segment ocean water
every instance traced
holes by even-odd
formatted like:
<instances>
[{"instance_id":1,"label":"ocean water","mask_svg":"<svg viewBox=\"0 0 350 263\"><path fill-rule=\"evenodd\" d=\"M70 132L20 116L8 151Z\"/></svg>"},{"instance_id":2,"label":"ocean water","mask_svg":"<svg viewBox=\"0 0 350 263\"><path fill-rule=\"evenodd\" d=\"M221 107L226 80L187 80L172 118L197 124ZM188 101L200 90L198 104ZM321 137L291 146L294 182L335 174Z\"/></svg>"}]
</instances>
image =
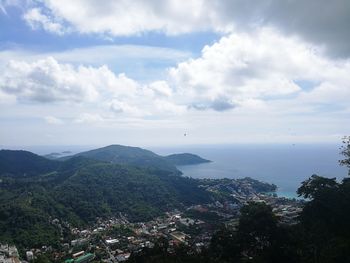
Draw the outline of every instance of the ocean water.
<instances>
[{"instance_id":1,"label":"ocean water","mask_svg":"<svg viewBox=\"0 0 350 263\"><path fill-rule=\"evenodd\" d=\"M297 196L296 191L302 182L314 174L329 177L336 177L340 180L347 175L347 169L338 165L338 160L342 159L339 149L340 145L334 145L326 144L322 145L290 144L286 145L237 145L215 146L189 147L159 148L152 149L157 153L163 155L174 153L188 152L200 155L202 157L210 160L213 162L196 165L178 166L184 175L195 178L234 178L251 177L263 181L276 184L278 187L277 195L291 198Z\"/></svg>"}]
</instances>

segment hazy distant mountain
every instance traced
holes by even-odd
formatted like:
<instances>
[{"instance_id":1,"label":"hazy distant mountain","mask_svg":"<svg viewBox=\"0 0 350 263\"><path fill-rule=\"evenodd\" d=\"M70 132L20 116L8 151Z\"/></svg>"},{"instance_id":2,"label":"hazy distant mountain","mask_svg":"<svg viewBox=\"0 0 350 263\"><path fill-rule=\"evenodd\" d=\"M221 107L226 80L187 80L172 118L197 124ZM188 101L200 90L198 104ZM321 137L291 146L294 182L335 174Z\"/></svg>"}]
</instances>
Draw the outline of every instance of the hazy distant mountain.
<instances>
[{"instance_id":1,"label":"hazy distant mountain","mask_svg":"<svg viewBox=\"0 0 350 263\"><path fill-rule=\"evenodd\" d=\"M206 163L211 162L211 161L201 158L200 156L188 153L183 153L181 154L172 154L164 157L165 159L175 165L191 165L195 164Z\"/></svg>"}]
</instances>

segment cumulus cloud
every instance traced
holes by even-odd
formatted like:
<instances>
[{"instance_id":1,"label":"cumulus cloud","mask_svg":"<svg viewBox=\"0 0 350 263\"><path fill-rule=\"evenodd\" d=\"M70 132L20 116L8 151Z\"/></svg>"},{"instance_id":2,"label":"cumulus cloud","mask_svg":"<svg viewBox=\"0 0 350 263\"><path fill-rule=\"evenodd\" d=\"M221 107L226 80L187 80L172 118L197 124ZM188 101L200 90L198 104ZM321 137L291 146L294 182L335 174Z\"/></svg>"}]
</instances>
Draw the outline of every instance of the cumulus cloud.
<instances>
[{"instance_id":1,"label":"cumulus cloud","mask_svg":"<svg viewBox=\"0 0 350 263\"><path fill-rule=\"evenodd\" d=\"M3 71L0 77L0 89L6 93L16 95L19 100L24 101L50 102L71 100L76 101L80 101L84 100L91 101L96 100L98 93L95 88L97 86L107 84L109 80L108 76L112 74L106 67L102 67L95 69L81 66L76 68L68 64L59 64L54 58L50 57L49 58L30 63L23 61L10 61Z\"/></svg>"},{"instance_id":2,"label":"cumulus cloud","mask_svg":"<svg viewBox=\"0 0 350 263\"><path fill-rule=\"evenodd\" d=\"M219 23L217 15L206 8L208 6L202 0L180 1L175 0L159 1L141 1L139 0L131 2L126 0L98 2L78 0L73 2L65 0L60 1L50 0L44 1L45 6L50 12L53 17L59 17L66 20L69 23L78 31L82 33L106 33L112 35L130 35L137 34L148 31L162 31L168 34L174 34L190 32L197 30L203 30L208 28L208 24L214 24Z\"/></svg>"},{"instance_id":3,"label":"cumulus cloud","mask_svg":"<svg viewBox=\"0 0 350 263\"><path fill-rule=\"evenodd\" d=\"M201 57L180 63L177 67L170 69L169 73L177 88L177 92L195 109L204 109L211 108L218 111L228 110L237 106L243 100L255 98L280 97L299 92L301 88L292 81L308 74L314 74L308 68L315 59L312 51L295 40L282 37L270 30L265 30L254 34L233 34L223 38L212 46L207 46L203 49ZM306 64L299 64L300 60L305 60ZM279 47L274 50L270 47Z\"/></svg>"},{"instance_id":4,"label":"cumulus cloud","mask_svg":"<svg viewBox=\"0 0 350 263\"><path fill-rule=\"evenodd\" d=\"M285 37L274 30L266 28L250 34L244 33L232 34L222 37L220 41L203 49L200 57L196 59L190 59L169 70L170 81L176 88L175 94L179 101L194 109L201 110L212 109L218 111L225 111L238 107L250 105L252 101L294 100L309 104L334 103L344 105L350 99L350 77L348 73L350 69L350 60L333 60L325 57L312 46L296 38ZM311 87L306 87L306 83L314 83Z\"/></svg>"},{"instance_id":5,"label":"cumulus cloud","mask_svg":"<svg viewBox=\"0 0 350 263\"><path fill-rule=\"evenodd\" d=\"M106 66L97 67L75 66L65 63L59 63L54 57L50 57L33 62L19 61L11 61L5 66L0 74L0 93L1 97L10 96L15 98L22 103L63 103L67 106L74 104L80 104L84 107L98 107L111 112L116 116L120 115L127 116L140 117L169 114L178 114L185 107L176 105L176 102L171 101L173 92L167 82L161 80L152 82L148 84L143 84L126 76L125 73L115 74ZM76 122L81 123L103 121L104 119L95 115L85 114L76 118ZM58 124L58 119L46 117L45 120L49 123L54 124Z\"/></svg>"},{"instance_id":6,"label":"cumulus cloud","mask_svg":"<svg viewBox=\"0 0 350 263\"><path fill-rule=\"evenodd\" d=\"M329 58L312 45L304 41L299 37L288 37L275 29L265 28L245 33L238 32L225 35L215 43L205 46L198 57L182 61L154 80L143 82L124 73L117 74L108 66L90 65L84 60L84 65L68 62L62 57L50 57L44 58L19 56L6 64L0 62L0 111L3 121L13 117L43 119L50 124L71 123L69 129L81 129L73 139L80 139L85 130L85 124L96 128L96 133L102 127L110 127L110 137L99 136L107 141L115 140L116 136L130 138L129 142L134 143L131 138L144 138L147 131L151 131L149 138L157 141L161 132L164 140L168 141L180 135L179 143L183 143L183 132L190 130L190 134L197 134L200 142L232 141L245 137L247 142L254 136L261 141L281 140L280 134L287 134L289 125L297 128L292 137L282 137L291 140L295 138L329 138L330 134L340 134L348 125L350 90L350 60ZM12 131L16 130L8 120L6 133L8 138L16 137ZM59 126L45 125L49 129L60 134ZM311 125L305 128L305 122ZM7 61L8 54L2 61ZM255 132L261 131L260 135Z\"/></svg>"},{"instance_id":7,"label":"cumulus cloud","mask_svg":"<svg viewBox=\"0 0 350 263\"><path fill-rule=\"evenodd\" d=\"M150 31L163 32L167 34L176 34L202 31L229 32L244 30L254 30L261 27L273 27L287 34L300 36L307 40L324 46L330 54L338 56L350 56L348 27L350 20L350 2L346 0L334 0L284 1L276 0L262 1L228 0L217 1L205 0L191 0L187 1L167 0L160 1L156 0L147 1L137 0L132 2L124 0L89 1L81 0L72 1L66 0L45 0L37 2L32 9L27 12L25 18L28 23L35 27L40 26L50 32L61 34L67 29L77 31L81 33L90 33L105 34L113 36L138 35ZM45 14L39 8L45 7Z\"/></svg>"},{"instance_id":8,"label":"cumulus cloud","mask_svg":"<svg viewBox=\"0 0 350 263\"><path fill-rule=\"evenodd\" d=\"M233 33L223 37L212 45L204 47L199 57L186 60L169 69L165 79L157 79L148 83L143 83L129 77L124 73L116 74L106 66L96 67L62 63L51 57L32 62L20 61L12 61L0 72L0 92L16 98L20 102L61 103L79 104L87 112L89 107L96 108L102 113L98 116L83 115L76 118L78 123L91 121L98 122L113 118L159 118L171 115L178 115L196 111L207 111L226 112L242 108L257 111L270 108L277 112L289 110L284 106L299 107L298 112L307 106L318 108L322 104L336 103L339 107L346 107L350 96L350 60L334 60L325 57L315 48L296 37L292 38L282 35L276 30L267 28L250 33Z\"/></svg>"}]
</instances>

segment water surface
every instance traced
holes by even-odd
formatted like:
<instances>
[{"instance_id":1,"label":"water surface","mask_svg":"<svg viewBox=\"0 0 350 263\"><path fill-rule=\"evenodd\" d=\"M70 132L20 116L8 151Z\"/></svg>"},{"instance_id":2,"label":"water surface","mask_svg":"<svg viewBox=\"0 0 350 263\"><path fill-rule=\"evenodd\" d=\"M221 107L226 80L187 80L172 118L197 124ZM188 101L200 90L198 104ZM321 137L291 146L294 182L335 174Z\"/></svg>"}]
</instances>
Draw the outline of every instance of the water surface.
<instances>
[{"instance_id":1,"label":"water surface","mask_svg":"<svg viewBox=\"0 0 350 263\"><path fill-rule=\"evenodd\" d=\"M250 177L267 182L276 184L278 187L278 194L282 196L291 197L296 197L296 191L302 181L308 178L313 174L316 174L327 177L336 177L340 179L347 175L347 169L339 166L338 161L342 157L339 153L339 145L326 145L287 144L283 145L238 145L216 146L190 147L162 148L154 149L154 151L160 154L164 154L184 152L188 152L197 154L204 158L211 160L213 162L197 165L181 166L177 167L182 171L185 176L196 178L235 178Z\"/></svg>"}]
</instances>

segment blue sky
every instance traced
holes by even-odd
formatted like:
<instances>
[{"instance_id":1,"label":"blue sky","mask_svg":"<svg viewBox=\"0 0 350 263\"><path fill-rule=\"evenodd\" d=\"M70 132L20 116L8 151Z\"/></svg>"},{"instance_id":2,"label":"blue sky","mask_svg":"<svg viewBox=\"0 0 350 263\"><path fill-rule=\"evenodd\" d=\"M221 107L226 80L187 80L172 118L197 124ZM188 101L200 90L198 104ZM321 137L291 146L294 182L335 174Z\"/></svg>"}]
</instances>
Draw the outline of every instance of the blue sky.
<instances>
[{"instance_id":1,"label":"blue sky","mask_svg":"<svg viewBox=\"0 0 350 263\"><path fill-rule=\"evenodd\" d=\"M15 6L6 7L6 14L2 13L0 17L1 30L0 35L1 49L17 47L23 47L35 50L44 51L60 51L73 48L94 46L97 45L142 45L164 47L171 48L191 52L195 55L199 55L204 45L213 43L220 38L221 34L209 31L188 33L172 36L167 36L160 32L143 32L139 35L123 36L113 36L113 37L96 34L68 34L63 37L56 34L50 33L41 28L35 30L31 30L23 18L23 10Z\"/></svg>"},{"instance_id":2,"label":"blue sky","mask_svg":"<svg viewBox=\"0 0 350 263\"><path fill-rule=\"evenodd\" d=\"M144 1L107 0L102 2L83 0L0 0L0 126L0 146L52 145L102 145L114 143L145 146L230 143L304 143L339 142L342 136L349 134L350 92L350 52L348 27L350 7L348 1L266 1L250 2L236 0ZM323 15L315 10L323 10Z\"/></svg>"}]
</instances>

